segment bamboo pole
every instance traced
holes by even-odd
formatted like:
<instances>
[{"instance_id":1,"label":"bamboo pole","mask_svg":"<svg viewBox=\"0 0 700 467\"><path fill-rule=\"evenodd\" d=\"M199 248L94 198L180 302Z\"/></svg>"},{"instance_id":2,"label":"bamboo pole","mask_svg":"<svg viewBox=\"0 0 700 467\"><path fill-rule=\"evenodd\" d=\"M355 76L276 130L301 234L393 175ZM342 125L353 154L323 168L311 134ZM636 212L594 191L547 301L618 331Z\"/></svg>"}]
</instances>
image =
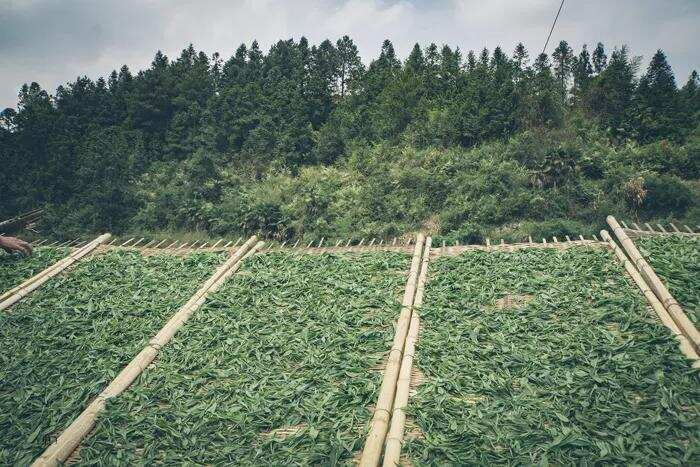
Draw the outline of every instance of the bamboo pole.
<instances>
[{"instance_id":1,"label":"bamboo pole","mask_svg":"<svg viewBox=\"0 0 700 467\"><path fill-rule=\"evenodd\" d=\"M402 446L406 419L406 414L405 410L408 404L410 385L411 373L416 344L418 337L420 322L418 310L422 305L428 270L429 255L432 239L428 237L425 244L425 253L423 257L413 305L413 311L406 340L398 378L390 426L386 441L383 464L385 467L398 465Z\"/></svg>"},{"instance_id":2,"label":"bamboo pole","mask_svg":"<svg viewBox=\"0 0 700 467\"><path fill-rule=\"evenodd\" d=\"M682 353L690 359L694 360L693 366L700 368L700 360L698 354L693 347L690 342L680 330L666 309L653 292L639 272L629 260L623 251L613 240L607 231L603 230L600 235L608 244L633 280L664 325L674 333L679 341L679 346Z\"/></svg>"},{"instance_id":3,"label":"bamboo pole","mask_svg":"<svg viewBox=\"0 0 700 467\"><path fill-rule=\"evenodd\" d=\"M63 258L49 266L35 275L29 278L20 284L16 286L11 289L4 292L0 297L0 302L2 302L14 294L18 291L23 289L40 279L57 267L58 267L68 260L70 257L70 255ZM73 255L79 253L80 249L73 252ZM86 247L84 245L81 249Z\"/></svg>"},{"instance_id":4,"label":"bamboo pole","mask_svg":"<svg viewBox=\"0 0 700 467\"><path fill-rule=\"evenodd\" d=\"M634 265L677 325L680 330L688 339L693 346L696 352L700 351L700 333L694 325L688 318L678 303L672 296L651 267L643 257L632 241L620 226L613 216L608 216L607 221Z\"/></svg>"},{"instance_id":5,"label":"bamboo pole","mask_svg":"<svg viewBox=\"0 0 700 467\"><path fill-rule=\"evenodd\" d=\"M131 362L123 368L121 372L110 383L62 433L54 443L45 450L43 454L34 461L33 466L56 466L63 463L92 429L99 414L104 408L107 400L118 396L124 392L131 384L148 366L155 358L160 349L170 341L175 334L204 302L208 294L214 291L232 275L240 266L245 258L253 254L262 242L253 246L258 237L253 236L240 248L227 259L187 302L170 319Z\"/></svg>"},{"instance_id":6,"label":"bamboo pole","mask_svg":"<svg viewBox=\"0 0 700 467\"><path fill-rule=\"evenodd\" d=\"M389 423L403 351L404 345L410 324L413 302L417 284L418 272L425 242L424 234L418 233L402 302L402 308L396 326L395 334L383 377L377 402L370 425L370 430L365 443L359 465L363 467L373 467L379 464L385 438L389 427Z\"/></svg>"},{"instance_id":7,"label":"bamboo pole","mask_svg":"<svg viewBox=\"0 0 700 467\"><path fill-rule=\"evenodd\" d=\"M84 247L76 250L64 259L58 262L27 281L27 285L23 287L20 285L14 293L0 302L0 311L8 308L39 287L51 278L60 273L68 267L92 251L111 237L109 233L101 235Z\"/></svg>"}]
</instances>

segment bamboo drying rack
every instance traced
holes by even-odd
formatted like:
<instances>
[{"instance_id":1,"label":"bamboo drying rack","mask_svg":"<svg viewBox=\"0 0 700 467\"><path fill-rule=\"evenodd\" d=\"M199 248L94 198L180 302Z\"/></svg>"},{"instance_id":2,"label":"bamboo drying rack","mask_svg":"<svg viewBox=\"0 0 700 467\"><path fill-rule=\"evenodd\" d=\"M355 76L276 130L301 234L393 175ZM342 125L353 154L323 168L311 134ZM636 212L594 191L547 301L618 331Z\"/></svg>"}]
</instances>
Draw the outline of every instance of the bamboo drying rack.
<instances>
[{"instance_id":1,"label":"bamboo drying rack","mask_svg":"<svg viewBox=\"0 0 700 467\"><path fill-rule=\"evenodd\" d=\"M153 360L161 348L169 342L177 331L204 302L208 294L217 288L240 267L242 261L254 254L285 251L301 254L311 254L384 251L413 253L392 346L388 352L388 360L360 462L360 466L376 466L383 461L385 466L394 465L399 461L406 423L405 409L408 403L411 376L420 320L417 309L422 305L430 260L443 255L451 256L472 250L492 252L507 252L530 248L544 248L565 249L575 247L609 248L624 267L629 278L643 293L651 307L665 325L677 336L681 351L699 367L697 348L666 305L635 266L606 231L601 231L601 240L595 234L590 239L583 236L543 239L538 242L529 237L526 242L508 243L503 240L493 242L488 238L482 245L460 245L457 241L452 244L432 245L432 238L419 233L415 238L340 240L326 243L324 238L317 242L257 242L254 236L239 247L242 237L235 241L222 238L211 242L185 242L169 239L126 238L100 242L77 239L49 243L44 240L35 241L34 246L63 246L73 249L73 256L89 248L101 251L112 249L140 250L143 254L166 254L183 255L198 251L230 252L231 256L200 289L168 322L149 343L36 461L34 465L58 465L66 460L92 428L107 399L120 395ZM630 236L655 235L700 235L685 225L686 233L675 227L673 232L646 230L629 229L624 223L624 232ZM43 272L27 281L30 285L48 274ZM47 269L55 267L67 258Z\"/></svg>"}]
</instances>

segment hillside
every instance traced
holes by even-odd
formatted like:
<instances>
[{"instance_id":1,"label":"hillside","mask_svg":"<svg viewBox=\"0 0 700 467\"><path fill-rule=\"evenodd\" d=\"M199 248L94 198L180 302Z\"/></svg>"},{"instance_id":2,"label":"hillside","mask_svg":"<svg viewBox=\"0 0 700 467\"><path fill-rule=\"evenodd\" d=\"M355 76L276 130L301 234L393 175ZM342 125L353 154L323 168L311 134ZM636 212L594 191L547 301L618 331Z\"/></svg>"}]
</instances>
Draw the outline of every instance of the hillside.
<instances>
[{"instance_id":1,"label":"hillside","mask_svg":"<svg viewBox=\"0 0 700 467\"><path fill-rule=\"evenodd\" d=\"M240 46L232 57L208 56L190 46L172 61L158 51L150 68L134 74L125 66L96 82L84 76L57 89L53 95L33 83L22 88L16 109L5 109L0 120L0 189L3 193L0 219L40 206L46 207L41 234L63 237L106 230L119 234L142 232L198 232L204 235L259 234L271 239L390 236L421 230L439 238L473 242L488 236L508 239L597 232L608 214L636 220L675 220L691 225L700 224L700 96L697 72L679 87L664 52L658 51L644 70L625 46L607 52L602 44L575 52L563 40L549 56L530 57L521 43L510 57L501 48L466 53L448 46L415 46L407 60L400 62L390 41L384 41L380 56L365 66L352 39L345 37L311 46L306 39L279 41L266 54L254 43Z\"/></svg>"}]
</instances>

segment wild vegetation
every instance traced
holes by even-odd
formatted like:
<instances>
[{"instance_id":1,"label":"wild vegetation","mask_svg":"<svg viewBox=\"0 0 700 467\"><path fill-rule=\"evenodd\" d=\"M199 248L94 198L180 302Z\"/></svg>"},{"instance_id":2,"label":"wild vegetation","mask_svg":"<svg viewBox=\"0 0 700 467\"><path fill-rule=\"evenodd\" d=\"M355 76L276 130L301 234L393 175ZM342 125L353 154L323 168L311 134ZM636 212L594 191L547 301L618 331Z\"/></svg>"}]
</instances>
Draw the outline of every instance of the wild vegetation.
<instances>
[{"instance_id":1,"label":"wild vegetation","mask_svg":"<svg viewBox=\"0 0 700 467\"><path fill-rule=\"evenodd\" d=\"M589 463L624 465L639 464L697 464L700 459L697 427L699 422L697 373L678 349L678 341L647 309L643 295L628 282L611 252L601 249L574 248L564 251L549 249L528 249L510 253L474 251L455 257L441 257L432 263L424 304L420 311L422 327L414 363L425 376L408 406L412 426L403 449L412 465L572 464Z\"/></svg>"},{"instance_id":2,"label":"wild vegetation","mask_svg":"<svg viewBox=\"0 0 700 467\"><path fill-rule=\"evenodd\" d=\"M83 442L78 463L86 465L149 463L258 465L262 462L274 465L333 465L350 460L362 447L382 376L375 368L391 346L394 321L398 315L410 257L404 253L374 252L359 254L302 255L286 253L256 255L210 299L163 350L154 369L147 370L120 398L110 401L93 434Z\"/></svg>"},{"instance_id":3,"label":"wild vegetation","mask_svg":"<svg viewBox=\"0 0 700 467\"><path fill-rule=\"evenodd\" d=\"M82 76L50 93L34 83L23 86L16 109L6 109L0 118L0 190L3 194L0 218L40 205L47 208L42 232L62 236L106 229L117 233L141 230L201 231L208 234L259 233L274 239L394 235L420 229L448 237L477 239L485 235L508 238L596 231L609 213L623 218L700 220L699 195L700 147L698 74L694 72L680 89L665 55L660 49L644 71L626 46L607 51L602 44L576 52L563 40L550 55L530 57L521 43L510 56L502 48L464 53L455 47L417 44L402 63L389 40L383 42L380 55L365 67L351 38L347 37L312 45L305 39L279 41L265 54L256 43L241 46L226 61L218 53L210 57L190 46L172 61L159 51L148 69L133 73L125 66L95 81Z\"/></svg>"},{"instance_id":4,"label":"wild vegetation","mask_svg":"<svg viewBox=\"0 0 700 467\"><path fill-rule=\"evenodd\" d=\"M69 251L67 248L52 248L43 247L34 249L34 254L29 258L16 254L12 255L8 254L0 254L0 293L3 293L20 284L66 256Z\"/></svg>"},{"instance_id":5,"label":"wild vegetation","mask_svg":"<svg viewBox=\"0 0 700 467\"><path fill-rule=\"evenodd\" d=\"M54 278L11 308L0 313L0 465L29 465L66 427L136 354L165 322L195 291L222 259L218 254L194 254L186 257L169 255L143 256L136 252L109 252L94 258L78 262L70 272Z\"/></svg>"},{"instance_id":6,"label":"wild vegetation","mask_svg":"<svg viewBox=\"0 0 700 467\"><path fill-rule=\"evenodd\" d=\"M676 236L654 236L635 239L635 243L644 257L664 283L673 297L680 303L687 315L696 325L700 324L700 242L698 238L691 238Z\"/></svg>"}]
</instances>

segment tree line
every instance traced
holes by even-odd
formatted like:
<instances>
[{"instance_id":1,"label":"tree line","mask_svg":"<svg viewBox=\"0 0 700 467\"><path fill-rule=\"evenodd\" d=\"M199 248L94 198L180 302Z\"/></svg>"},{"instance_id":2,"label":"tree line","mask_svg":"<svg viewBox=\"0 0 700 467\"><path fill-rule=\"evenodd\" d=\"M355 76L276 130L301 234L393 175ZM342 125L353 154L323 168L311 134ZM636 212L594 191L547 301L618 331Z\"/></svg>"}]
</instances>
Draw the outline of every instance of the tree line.
<instances>
[{"instance_id":1,"label":"tree line","mask_svg":"<svg viewBox=\"0 0 700 467\"><path fill-rule=\"evenodd\" d=\"M0 155L3 168L0 181L3 198L0 213L4 217L42 205L54 213L51 229L128 230L136 221L151 229L184 228L212 228L213 206L220 206L226 194L281 172L297 178L306 167L341 167L364 148L380 146L467 150L491 143L502 143L527 131L560 130L577 121L590 125L612 147L655 144L662 141L681 147L697 132L700 101L696 71L679 88L664 51L657 50L645 70L640 70L640 61L624 46L609 51L600 42L591 51L586 45L577 53L563 40L550 55L540 54L532 58L522 43L509 55L499 47L477 53L443 45L414 46L406 60L400 61L389 39L383 42L379 56L365 66L352 39L345 35L334 43L328 40L312 46L306 39L277 41L265 54L256 42L241 45L230 58L198 52L191 44L173 61L158 51L149 68L134 73L126 66L94 81L84 76L57 88L53 95L35 83L22 86L16 109L7 108L0 115ZM229 226L235 230L268 230L266 222Z\"/></svg>"}]
</instances>

